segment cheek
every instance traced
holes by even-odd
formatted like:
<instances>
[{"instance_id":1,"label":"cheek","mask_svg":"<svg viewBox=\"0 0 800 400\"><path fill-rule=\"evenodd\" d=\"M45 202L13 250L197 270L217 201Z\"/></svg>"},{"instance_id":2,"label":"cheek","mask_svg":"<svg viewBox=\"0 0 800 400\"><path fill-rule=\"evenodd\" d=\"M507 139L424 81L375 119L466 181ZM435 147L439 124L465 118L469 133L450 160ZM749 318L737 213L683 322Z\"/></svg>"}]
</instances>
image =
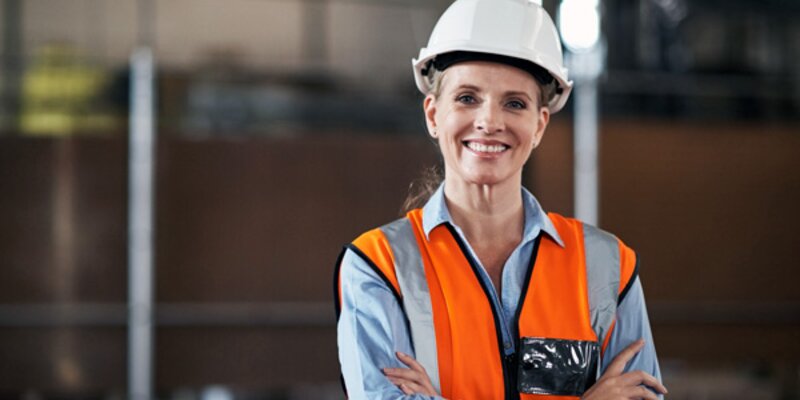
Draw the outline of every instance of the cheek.
<instances>
[{"instance_id":1,"label":"cheek","mask_svg":"<svg viewBox=\"0 0 800 400\"><path fill-rule=\"evenodd\" d=\"M443 150L445 157L456 157L461 150L462 145L460 141L456 138L452 136L447 136L449 137L444 138L444 142L440 141L440 146Z\"/></svg>"},{"instance_id":2,"label":"cheek","mask_svg":"<svg viewBox=\"0 0 800 400\"><path fill-rule=\"evenodd\" d=\"M454 107L448 107L439 114L438 119L442 126L446 127L451 132L458 132L468 126L471 126L475 118L473 110L458 109Z\"/></svg>"},{"instance_id":3,"label":"cheek","mask_svg":"<svg viewBox=\"0 0 800 400\"><path fill-rule=\"evenodd\" d=\"M521 132L521 133L518 139L523 148L529 151L533 150L537 142L538 122L531 122L530 119L526 119L526 120L517 125L517 132Z\"/></svg>"}]
</instances>

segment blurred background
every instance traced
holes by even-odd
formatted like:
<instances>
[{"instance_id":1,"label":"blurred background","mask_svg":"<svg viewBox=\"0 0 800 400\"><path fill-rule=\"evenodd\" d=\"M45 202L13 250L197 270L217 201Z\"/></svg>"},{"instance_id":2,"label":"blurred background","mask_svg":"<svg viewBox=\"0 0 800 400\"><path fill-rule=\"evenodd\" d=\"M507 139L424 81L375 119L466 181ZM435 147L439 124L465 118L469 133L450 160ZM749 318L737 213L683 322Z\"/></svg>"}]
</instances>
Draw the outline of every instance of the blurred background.
<instances>
[{"instance_id":1,"label":"blurred background","mask_svg":"<svg viewBox=\"0 0 800 400\"><path fill-rule=\"evenodd\" d=\"M410 65L448 0L0 0L0 399L126 399L134 357L127 344L135 307L128 306L133 274L129 276L129 210L137 201L129 182L131 170L131 56L137 48L150 48L154 65L154 139L152 214L153 305L145 314L152 325L151 396L161 399L341 399L332 290L333 266L341 247L360 233L397 217L409 183L438 158L425 132L420 96L413 83ZM597 81L599 128L599 223L637 250L663 377L673 399L800 399L800 23L800 2L788 0L604 0L600 4L606 61ZM524 180L547 210L573 215L573 122L576 117L573 100L553 120L544 141L527 166ZM544 5L555 18L559 0L544 0Z\"/></svg>"}]
</instances>

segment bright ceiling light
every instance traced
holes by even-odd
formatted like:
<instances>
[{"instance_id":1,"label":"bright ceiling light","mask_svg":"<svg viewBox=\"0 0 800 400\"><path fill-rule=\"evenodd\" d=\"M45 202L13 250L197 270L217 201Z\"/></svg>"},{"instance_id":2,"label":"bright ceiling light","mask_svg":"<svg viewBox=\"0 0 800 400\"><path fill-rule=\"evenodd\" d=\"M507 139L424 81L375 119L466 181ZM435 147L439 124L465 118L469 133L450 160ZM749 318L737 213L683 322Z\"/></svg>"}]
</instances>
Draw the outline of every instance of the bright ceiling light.
<instances>
[{"instance_id":1,"label":"bright ceiling light","mask_svg":"<svg viewBox=\"0 0 800 400\"><path fill-rule=\"evenodd\" d=\"M558 19L561 35L563 42L568 49L573 52L584 52L590 50L599 43L600 36L600 13L598 0L562 0L561 4L559 8Z\"/></svg>"}]
</instances>

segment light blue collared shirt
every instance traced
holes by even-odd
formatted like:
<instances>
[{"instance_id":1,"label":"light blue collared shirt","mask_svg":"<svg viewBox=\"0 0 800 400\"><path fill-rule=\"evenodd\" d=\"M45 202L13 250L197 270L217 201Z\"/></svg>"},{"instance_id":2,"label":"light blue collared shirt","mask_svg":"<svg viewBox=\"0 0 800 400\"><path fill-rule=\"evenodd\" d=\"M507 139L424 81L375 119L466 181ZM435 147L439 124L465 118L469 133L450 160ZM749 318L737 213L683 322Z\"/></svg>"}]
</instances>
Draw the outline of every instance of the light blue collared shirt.
<instances>
[{"instance_id":1,"label":"light blue collared shirt","mask_svg":"<svg viewBox=\"0 0 800 400\"><path fill-rule=\"evenodd\" d=\"M356 399L437 399L441 398L419 395L407 396L384 376L382 368L406 368L394 355L398 351L414 356L402 309L388 286L359 255L347 249L342 259L340 272L341 292L341 312L338 322L339 359L349 398ZM491 290L491 301L501 321L501 328L506 355L515 352L513 336L516 310L535 241L539 235L545 234L563 247L563 243L551 221L533 195L523 187L524 226L522 239L504 264L501 279L502 292L498 295L488 274L461 230L452 220L447 207L442 184L422 209L423 230L427 236L438 225L448 223L453 226L470 253L471 258L479 265L480 277ZM645 347L627 364L626 371L641 370L661 379L641 285L637 276L630 290L617 309L617 319L602 361L602 372L620 351L639 338L645 339Z\"/></svg>"}]
</instances>

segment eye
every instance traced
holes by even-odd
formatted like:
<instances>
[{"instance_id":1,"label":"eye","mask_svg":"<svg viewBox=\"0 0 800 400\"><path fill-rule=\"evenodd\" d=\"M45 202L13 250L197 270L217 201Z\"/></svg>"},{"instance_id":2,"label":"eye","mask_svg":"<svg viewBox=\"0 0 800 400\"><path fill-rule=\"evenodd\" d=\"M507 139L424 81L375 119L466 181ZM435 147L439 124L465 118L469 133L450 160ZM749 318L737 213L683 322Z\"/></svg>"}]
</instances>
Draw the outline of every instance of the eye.
<instances>
[{"instance_id":1,"label":"eye","mask_svg":"<svg viewBox=\"0 0 800 400\"><path fill-rule=\"evenodd\" d=\"M506 104L510 107L516 109L525 109L527 108L527 104L525 102L518 100L511 100Z\"/></svg>"},{"instance_id":2,"label":"eye","mask_svg":"<svg viewBox=\"0 0 800 400\"><path fill-rule=\"evenodd\" d=\"M478 100L473 96L469 94L463 94L456 97L456 101L465 104L475 104Z\"/></svg>"}]
</instances>

